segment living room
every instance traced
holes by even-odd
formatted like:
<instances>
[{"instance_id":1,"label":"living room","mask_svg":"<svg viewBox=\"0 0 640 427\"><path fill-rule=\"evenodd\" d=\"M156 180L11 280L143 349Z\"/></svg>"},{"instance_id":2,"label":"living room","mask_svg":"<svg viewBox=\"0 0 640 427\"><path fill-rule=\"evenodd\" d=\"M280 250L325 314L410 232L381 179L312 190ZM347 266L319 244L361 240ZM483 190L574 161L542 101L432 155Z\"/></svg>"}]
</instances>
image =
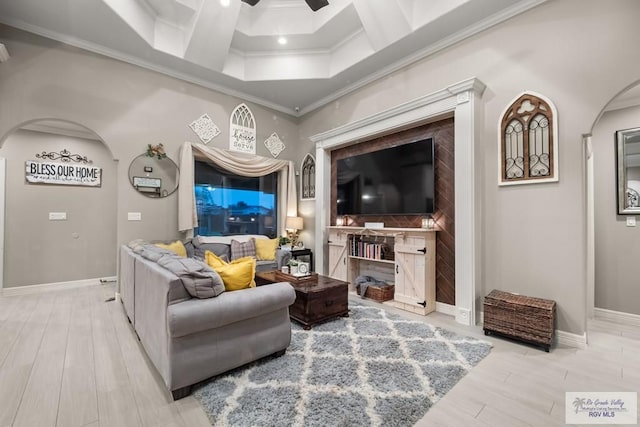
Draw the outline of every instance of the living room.
<instances>
[{"instance_id":1,"label":"living room","mask_svg":"<svg viewBox=\"0 0 640 427\"><path fill-rule=\"evenodd\" d=\"M638 276L634 228L626 225L626 217L616 213L614 131L636 127L637 110L626 109L624 119L604 110L616 97L639 82L634 42L640 38L634 20L640 10L634 0L615 2L615 7L599 1L562 0L545 2L360 86L322 105L299 112L274 108L222 87L218 90L145 68L31 32L1 18L0 40L11 56L0 67L0 157L7 158L4 242L5 271L2 304L13 304L10 294L29 293L28 286L117 277L117 248L135 239L170 241L187 237L178 231L178 192L158 199L139 194L129 182L129 164L151 145L162 144L169 158L178 163L184 141L196 142L198 138L188 125L205 113L214 120L222 133L207 145L228 149L229 118L239 103L249 105L257 124L256 155L274 158L263 142L275 132L287 147L277 158L293 162L297 170L308 153L314 155L318 164L326 168L331 150L355 141L342 136L355 128L359 142L388 134L389 128L367 128L372 119L383 124L394 111L418 99L425 100L422 125L454 117L456 138L468 135L472 158L462 162L456 159L456 198L457 214L471 211L455 229L468 238L456 247L456 267L465 269L456 278L456 302L443 304L427 321L458 331L472 331L481 323L482 299L494 289L549 299L557 303L556 335L560 343L547 367L543 355L498 340L492 353L515 352L517 362L510 361L516 374L542 364L541 371L570 369L570 357L582 358L589 347L637 349L638 291L631 278ZM552 100L557 109L559 180L553 183L499 186L499 122L506 108L525 91L534 91ZM16 204L25 185L23 160L45 150L41 144L23 149L19 129L44 119L56 119L80 125L97 135L98 142L73 147L103 169L102 187L55 197L45 185L24 205ZM318 187L315 200L297 200L297 214L305 222L299 238L313 251L318 273L327 267L327 227L335 225L328 210L328 188ZM130 336L118 343L127 326L110 309L100 308L96 320L104 333L103 350L117 344L133 366L118 365L122 373L145 368L144 382L158 382ZM453 96L457 84L477 78L485 90L469 89L474 101L446 109L430 109L433 94ZM83 230L67 229L56 235L47 214L67 211L70 224L88 205L100 208L83 222ZM593 316L628 323L616 329L618 337L602 336L604 328L588 331ZM487 406L497 418L464 417L470 423L500 425L498 414L514 415L493 401ZM450 409L467 395L456 388L428 412L427 418L443 403ZM270 91L304 91L304 83L273 82ZM150 386L157 406L169 406L164 390ZM596 156L591 182L588 177L589 163L585 156L591 146ZM185 413L199 409L192 400L175 402ZM504 370L499 373L507 395L515 389ZM554 423L563 424L555 412L565 407L544 407ZM114 292L96 297L82 291L87 302L114 297ZM478 109L461 119L454 110L470 107ZM628 366L629 360L622 362L619 350L610 360ZM553 379L556 405L562 388ZM621 368L614 373L622 384L627 380ZM597 359L576 366L595 368ZM130 220L129 213L139 213L141 220ZM408 125L396 124L390 129L403 130ZM105 325L113 320L115 329L109 332ZM113 382L129 380L118 373ZM65 141L55 150L72 147ZM80 313L90 323L91 313ZM30 370L21 383L26 388ZM480 415L481 406L469 410ZM33 268L34 258L43 262Z\"/></svg>"}]
</instances>

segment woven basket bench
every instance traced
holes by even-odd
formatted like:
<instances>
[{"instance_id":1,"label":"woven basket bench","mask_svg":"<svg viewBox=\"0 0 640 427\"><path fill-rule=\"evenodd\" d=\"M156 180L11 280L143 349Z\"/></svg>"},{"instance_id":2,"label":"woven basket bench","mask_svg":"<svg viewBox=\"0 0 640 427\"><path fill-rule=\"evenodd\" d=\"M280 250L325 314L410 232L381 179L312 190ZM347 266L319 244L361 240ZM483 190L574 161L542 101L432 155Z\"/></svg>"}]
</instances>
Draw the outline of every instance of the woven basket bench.
<instances>
[{"instance_id":1,"label":"woven basket bench","mask_svg":"<svg viewBox=\"0 0 640 427\"><path fill-rule=\"evenodd\" d=\"M525 296L501 291L493 290L484 299L484 323L483 327L485 335L494 333L525 342L543 347L547 353L553 341L554 333L556 302L549 300Z\"/></svg>"}]
</instances>

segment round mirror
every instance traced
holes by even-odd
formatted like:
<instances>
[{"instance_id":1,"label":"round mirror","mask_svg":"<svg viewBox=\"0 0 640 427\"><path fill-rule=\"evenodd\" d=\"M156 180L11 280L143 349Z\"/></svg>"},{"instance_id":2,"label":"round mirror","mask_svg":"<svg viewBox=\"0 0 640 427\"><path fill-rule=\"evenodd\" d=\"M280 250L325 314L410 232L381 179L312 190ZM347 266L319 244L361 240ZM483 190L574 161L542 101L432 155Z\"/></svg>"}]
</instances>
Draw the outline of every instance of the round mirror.
<instances>
[{"instance_id":1,"label":"round mirror","mask_svg":"<svg viewBox=\"0 0 640 427\"><path fill-rule=\"evenodd\" d=\"M173 193L177 189L179 177L179 171L176 163L167 157L161 158L151 157L146 154L142 154L134 159L131 163L129 169L129 179L132 186L140 193L148 197L158 198L165 197Z\"/></svg>"}]
</instances>

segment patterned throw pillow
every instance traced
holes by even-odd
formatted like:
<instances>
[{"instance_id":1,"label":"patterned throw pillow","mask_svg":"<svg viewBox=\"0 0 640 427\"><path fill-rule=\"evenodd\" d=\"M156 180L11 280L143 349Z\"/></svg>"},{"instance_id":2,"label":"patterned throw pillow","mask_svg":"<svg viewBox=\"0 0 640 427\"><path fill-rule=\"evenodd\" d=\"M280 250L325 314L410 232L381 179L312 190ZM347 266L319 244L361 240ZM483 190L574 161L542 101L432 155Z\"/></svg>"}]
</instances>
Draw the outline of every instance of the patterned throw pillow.
<instances>
[{"instance_id":1,"label":"patterned throw pillow","mask_svg":"<svg viewBox=\"0 0 640 427\"><path fill-rule=\"evenodd\" d=\"M255 239L251 237L251 239L243 243L235 240L231 240L231 261L238 259L246 257L256 257L256 252Z\"/></svg>"}]
</instances>

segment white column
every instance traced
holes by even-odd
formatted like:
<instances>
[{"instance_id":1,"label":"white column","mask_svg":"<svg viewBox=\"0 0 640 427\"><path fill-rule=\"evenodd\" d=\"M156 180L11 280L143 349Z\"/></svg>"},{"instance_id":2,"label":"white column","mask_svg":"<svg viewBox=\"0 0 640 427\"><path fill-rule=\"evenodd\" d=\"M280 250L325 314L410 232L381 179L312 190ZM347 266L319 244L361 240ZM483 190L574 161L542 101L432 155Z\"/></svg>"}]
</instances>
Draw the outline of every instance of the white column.
<instances>
[{"instance_id":1,"label":"white column","mask_svg":"<svg viewBox=\"0 0 640 427\"><path fill-rule=\"evenodd\" d=\"M327 274L325 261L327 255L324 249L328 250L326 243L328 239L328 235L327 228L330 224L331 203L330 193L331 185L331 160L330 151L324 149L321 143L316 146L316 176L315 187L316 191L315 196L315 228L316 232L314 253L315 261L315 270L320 274Z\"/></svg>"},{"instance_id":2,"label":"white column","mask_svg":"<svg viewBox=\"0 0 640 427\"><path fill-rule=\"evenodd\" d=\"M480 81L471 85L453 86L448 89L456 96L456 106L454 118L455 140L455 245L455 291L456 321L466 325L476 325L476 289L481 288L481 264L480 259L482 239L481 228L483 210L481 192L483 188L482 164L483 164L482 150L475 148L479 137L477 128L483 118L482 107L478 101L485 87Z\"/></svg>"},{"instance_id":3,"label":"white column","mask_svg":"<svg viewBox=\"0 0 640 427\"><path fill-rule=\"evenodd\" d=\"M587 282L586 297L586 309L587 319L591 319L594 317L595 299L595 204L594 197L595 193L594 184L594 164L592 144L592 135L583 135L583 148L586 165L586 205L587 215L586 234L587 238L586 259L587 273L586 278Z\"/></svg>"}]
</instances>

